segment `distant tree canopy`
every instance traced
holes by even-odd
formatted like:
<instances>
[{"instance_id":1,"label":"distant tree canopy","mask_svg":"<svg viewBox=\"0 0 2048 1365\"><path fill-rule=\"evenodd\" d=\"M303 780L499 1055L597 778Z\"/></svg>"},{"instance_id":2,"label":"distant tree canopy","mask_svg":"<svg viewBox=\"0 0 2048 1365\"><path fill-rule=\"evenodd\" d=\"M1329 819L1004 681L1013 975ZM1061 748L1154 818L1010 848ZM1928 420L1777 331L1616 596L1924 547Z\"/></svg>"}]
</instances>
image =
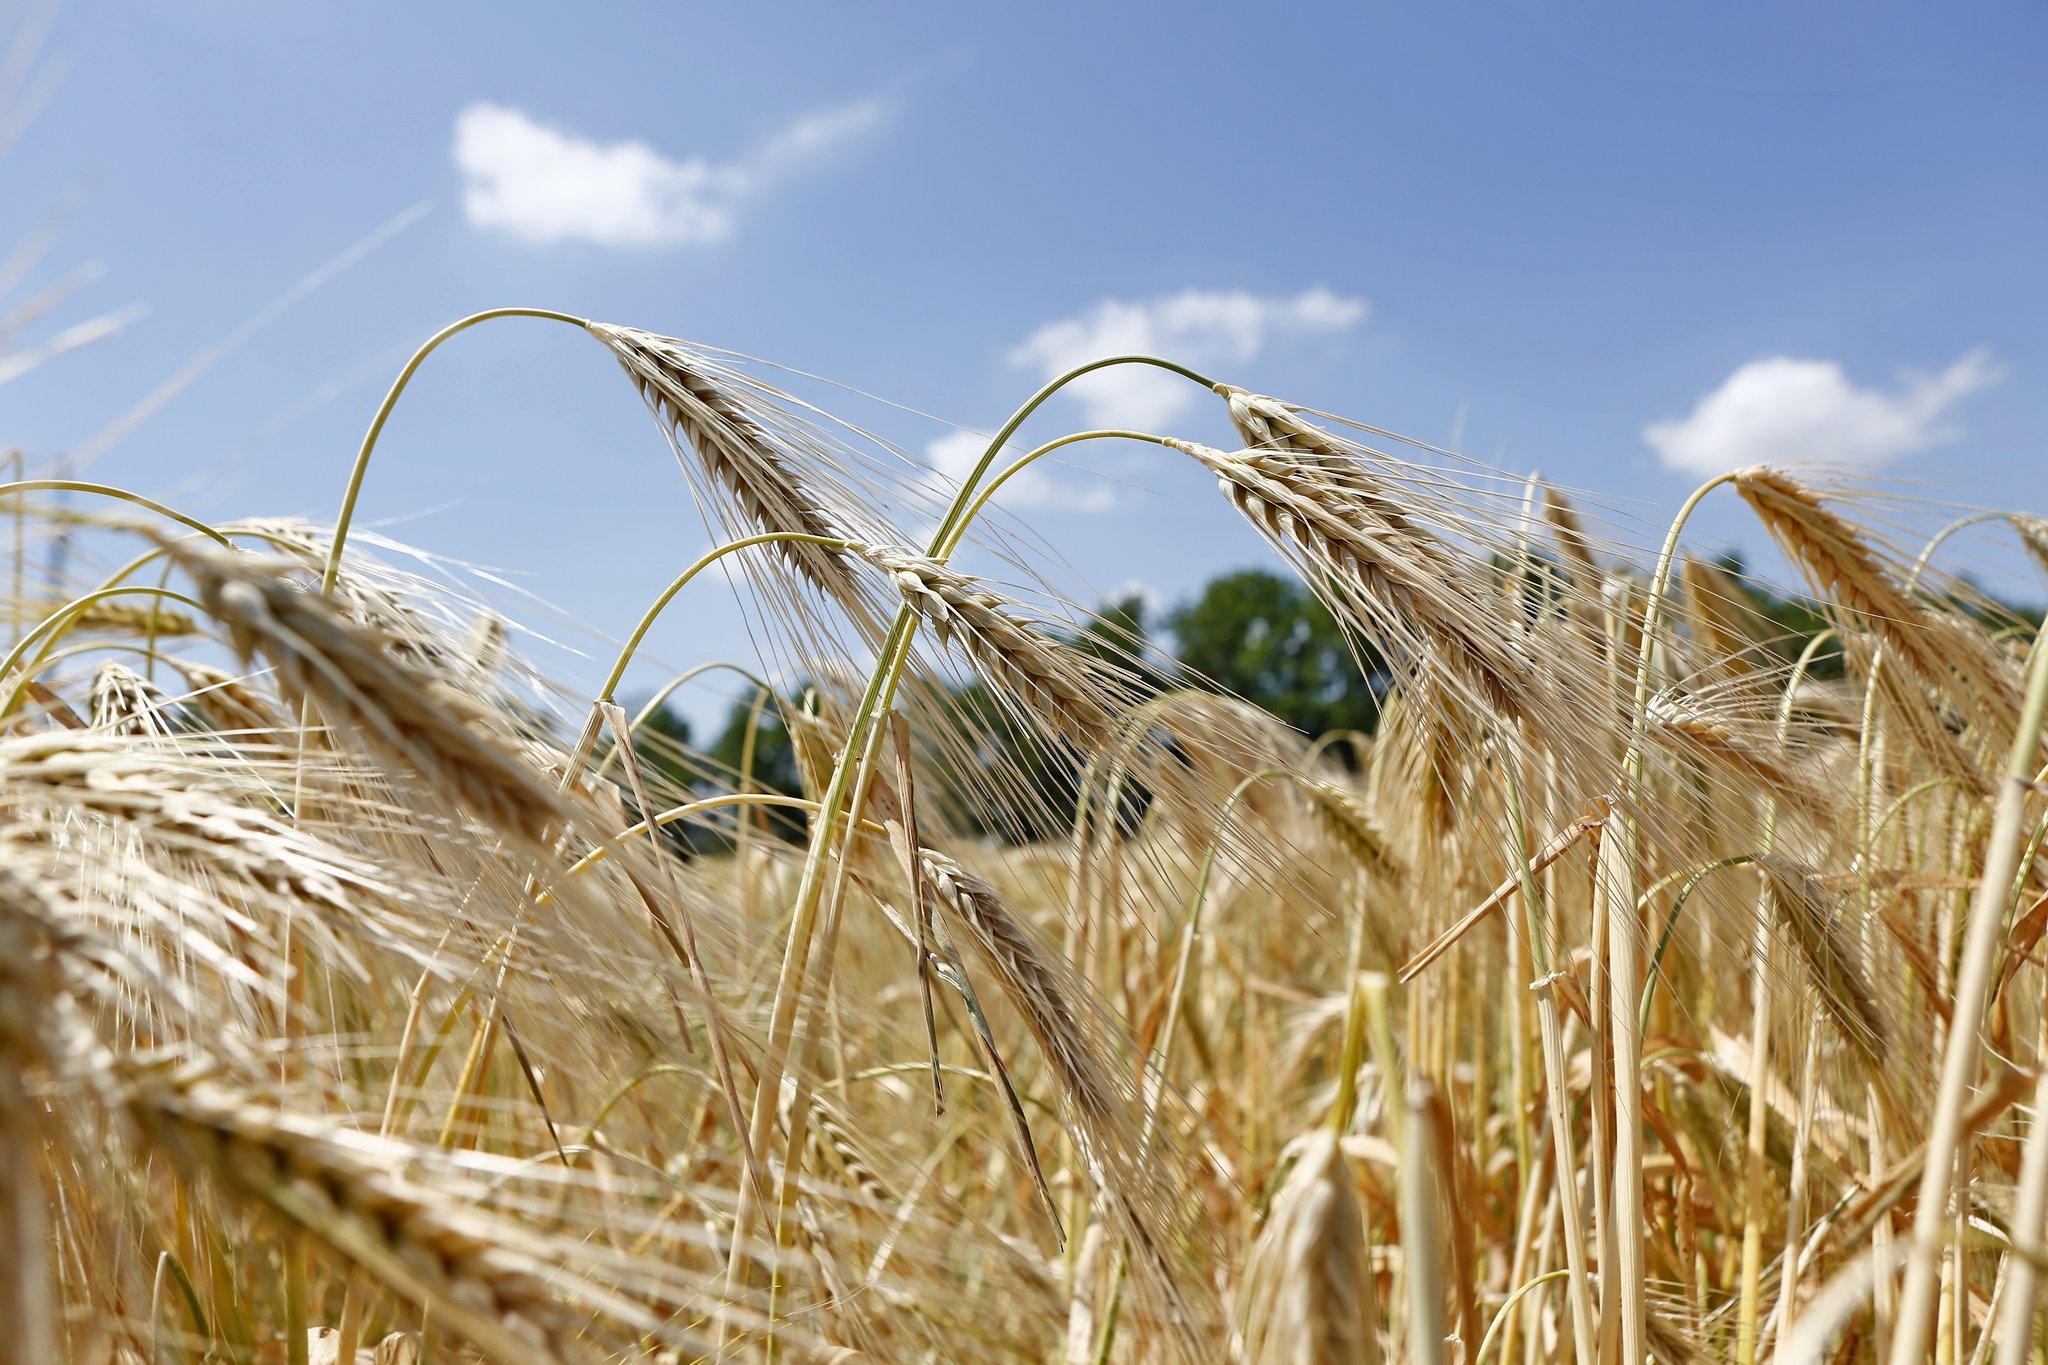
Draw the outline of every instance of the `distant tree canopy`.
<instances>
[{"instance_id":1,"label":"distant tree canopy","mask_svg":"<svg viewBox=\"0 0 2048 1365\"><path fill-rule=\"evenodd\" d=\"M1370 681L1327 608L1299 583L1275 573L1252 570L1220 576L1164 618L1191 684L1225 690L1263 708L1310 736L1345 728L1371 731L1378 719L1378 692L1387 682L1377 655L1364 654L1375 670ZM955 687L950 701L962 728L979 746L960 789L938 793L952 819L966 832L1007 841L1043 839L1065 829L1073 817L1081 770L1073 754L1044 742L977 679ZM1168 684L1151 658L1147 616L1142 599L1131 597L1104 606L1082 629L1064 637L1068 645L1125 669L1145 691ZM772 705L762 710L755 733L751 773L755 789L796 794L798 775L788 733ZM707 756L724 769L741 770L752 701L735 704ZM802 825L778 815L773 824L788 834Z\"/></svg>"},{"instance_id":2,"label":"distant tree canopy","mask_svg":"<svg viewBox=\"0 0 2048 1365\"><path fill-rule=\"evenodd\" d=\"M651 781L658 777L679 790L688 790L698 775L686 756L692 742L692 730L688 720L664 703L636 727L634 749L644 775Z\"/></svg>"},{"instance_id":3,"label":"distant tree canopy","mask_svg":"<svg viewBox=\"0 0 2048 1365\"><path fill-rule=\"evenodd\" d=\"M752 790L794 796L802 794L793 740L773 701L765 701L758 696L735 703L721 732L706 754L724 773L735 776L734 786L740 789L740 780L750 779ZM759 817L764 825L794 838L805 827L799 811L777 808ZM752 753L748 754L748 728L754 726Z\"/></svg>"},{"instance_id":4,"label":"distant tree canopy","mask_svg":"<svg viewBox=\"0 0 2048 1365\"><path fill-rule=\"evenodd\" d=\"M1384 662L1366 649L1357 653L1329 609L1298 581L1263 570L1243 570L1212 579L1199 596L1169 613L1165 622L1174 635L1177 656L1201 681L1260 706L1311 737L1336 729L1374 730L1386 681Z\"/></svg>"},{"instance_id":5,"label":"distant tree canopy","mask_svg":"<svg viewBox=\"0 0 2048 1365\"><path fill-rule=\"evenodd\" d=\"M1210 687L1243 698L1311 737L1346 728L1372 733L1394 673L1378 652L1347 638L1328 608L1298 579L1252 568L1219 576L1163 617L1179 667L1170 682L1151 647L1144 604L1134 596L1105 606L1085 628L1064 637L1069 645L1121 666L1145 689L1190 685ZM978 746L958 775L959 789L937 793L955 824L968 833L1008 841L1041 839L1062 832L1071 822L1081 774L1075 755L1041 740L977 680L954 687L950 701L964 733ZM760 709L750 765L744 760L752 701L736 703L707 757L728 771L750 770L754 790L798 794L799 782L791 740L773 704ZM1775 594L1744 575L1741 557L1728 554L1715 565L1736 584L1756 635L1772 639L1763 652L1788 661L1828 623L1812 602L1801 596ZM764 816L767 825L794 838L804 825L797 812L776 811ZM1813 666L1820 677L1840 675L1840 659L1824 651ZM787 695L792 702L804 694L800 685Z\"/></svg>"}]
</instances>

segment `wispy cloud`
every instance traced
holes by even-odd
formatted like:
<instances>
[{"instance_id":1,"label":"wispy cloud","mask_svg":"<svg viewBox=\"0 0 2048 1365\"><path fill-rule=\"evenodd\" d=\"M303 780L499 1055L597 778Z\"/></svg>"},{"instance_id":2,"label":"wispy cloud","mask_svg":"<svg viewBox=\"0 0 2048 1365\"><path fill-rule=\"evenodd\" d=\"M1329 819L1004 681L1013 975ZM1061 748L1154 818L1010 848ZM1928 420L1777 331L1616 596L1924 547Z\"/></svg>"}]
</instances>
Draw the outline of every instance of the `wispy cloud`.
<instances>
[{"instance_id":1,"label":"wispy cloud","mask_svg":"<svg viewBox=\"0 0 2048 1365\"><path fill-rule=\"evenodd\" d=\"M1195 366L1244 365L1257 358L1274 340L1346 331L1367 317L1367 302L1317 287L1290 298L1259 296L1243 290L1223 291L1190 290L1146 301L1103 300L1078 316L1043 324L1009 352L1009 363L1049 378L1086 361L1120 353L1154 353ZM1070 390L1094 424L1158 428L1183 415L1202 395L1184 379L1150 367L1122 366L1084 377Z\"/></svg>"},{"instance_id":2,"label":"wispy cloud","mask_svg":"<svg viewBox=\"0 0 2048 1365\"><path fill-rule=\"evenodd\" d=\"M454 160L461 177L464 214L471 226L500 232L533 246L579 241L617 249L706 245L730 238L745 204L789 178L818 167L877 127L887 113L881 100L865 100L798 119L738 158L720 162L695 153L676 159L639 140L600 142L542 123L518 108L479 101L460 110L454 128Z\"/></svg>"},{"instance_id":3,"label":"wispy cloud","mask_svg":"<svg viewBox=\"0 0 2048 1365\"><path fill-rule=\"evenodd\" d=\"M1856 387L1838 362L1780 357L1765 358L1743 365L1697 404L1689 417L1652 423L1643 429L1643 437L1669 468L1707 475L1758 462L1809 460L1868 466L1882 464L1958 438L1961 429L1942 420L1961 399L2001 382L2006 372L1983 348L1968 353L1935 375L1905 370L1892 390Z\"/></svg>"},{"instance_id":4,"label":"wispy cloud","mask_svg":"<svg viewBox=\"0 0 2048 1365\"><path fill-rule=\"evenodd\" d=\"M1114 489L1099 480L1078 484L1052 478L1042 462L1035 462L1007 482L998 496L1003 506L1018 509L1056 509L1087 512L1104 511L1114 504ZM961 429L941 436L926 447L927 464L954 483L966 478L986 450L991 436Z\"/></svg>"}]
</instances>

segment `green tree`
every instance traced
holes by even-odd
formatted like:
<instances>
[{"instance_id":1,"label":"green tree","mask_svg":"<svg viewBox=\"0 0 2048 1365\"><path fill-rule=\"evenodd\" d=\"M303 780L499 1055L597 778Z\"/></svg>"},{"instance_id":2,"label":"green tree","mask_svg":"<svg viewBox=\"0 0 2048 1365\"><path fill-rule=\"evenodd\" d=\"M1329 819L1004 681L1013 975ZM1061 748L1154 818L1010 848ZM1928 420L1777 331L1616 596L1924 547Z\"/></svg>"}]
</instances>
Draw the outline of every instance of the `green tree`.
<instances>
[{"instance_id":1,"label":"green tree","mask_svg":"<svg viewBox=\"0 0 2048 1365\"><path fill-rule=\"evenodd\" d=\"M802 794L793 741L772 699L760 706L752 756L751 790L795 797ZM724 726L706 753L727 781L737 782L737 775L745 770L747 731L759 700L757 696L735 703ZM786 838L801 838L806 827L801 812L793 808L762 808L759 817L766 826ZM800 685L792 695L800 697L804 690Z\"/></svg>"},{"instance_id":2,"label":"green tree","mask_svg":"<svg viewBox=\"0 0 2048 1365\"><path fill-rule=\"evenodd\" d=\"M1327 607L1299 581L1264 570L1244 570L1212 579L1197 598L1171 611L1165 622L1174 635L1177 656L1201 682L1254 703L1312 737L1334 729L1372 730L1377 725L1380 693L1386 685L1385 665L1371 649L1349 639Z\"/></svg>"},{"instance_id":3,"label":"green tree","mask_svg":"<svg viewBox=\"0 0 2048 1365\"><path fill-rule=\"evenodd\" d=\"M697 771L689 757L692 734L688 720L665 703L643 720L636 729L634 749L645 780L651 785L662 784L675 791L687 790L697 778Z\"/></svg>"},{"instance_id":4,"label":"green tree","mask_svg":"<svg viewBox=\"0 0 2048 1365\"><path fill-rule=\"evenodd\" d=\"M1007 707L979 679L955 690L951 703L963 729L977 747L970 762L946 784L947 812L954 823L980 836L1011 842L1028 842L1061 836L1073 821L1085 756L1077 756L1063 744L1049 741ZM1134 595L1101 607L1081 631L1062 637L1068 646L1131 673L1142 690L1157 686L1158 678L1145 661L1147 638L1143 600Z\"/></svg>"}]
</instances>

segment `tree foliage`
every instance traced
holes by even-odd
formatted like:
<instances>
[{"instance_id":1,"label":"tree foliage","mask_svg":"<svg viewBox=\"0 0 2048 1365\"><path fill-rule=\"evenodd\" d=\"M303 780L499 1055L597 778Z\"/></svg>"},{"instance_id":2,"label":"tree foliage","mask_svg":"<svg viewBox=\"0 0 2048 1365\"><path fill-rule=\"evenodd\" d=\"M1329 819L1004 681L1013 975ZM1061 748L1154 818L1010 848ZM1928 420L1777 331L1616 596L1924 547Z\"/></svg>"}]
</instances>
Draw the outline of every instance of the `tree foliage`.
<instances>
[{"instance_id":1,"label":"tree foliage","mask_svg":"<svg viewBox=\"0 0 2048 1365\"><path fill-rule=\"evenodd\" d=\"M1258 705L1311 737L1337 728L1370 731L1377 725L1380 694L1386 683L1385 665L1375 654L1356 653L1329 609L1298 581L1263 570L1242 570L1213 579L1198 597L1172 611L1165 620L1175 639L1175 653L1200 682Z\"/></svg>"}]
</instances>

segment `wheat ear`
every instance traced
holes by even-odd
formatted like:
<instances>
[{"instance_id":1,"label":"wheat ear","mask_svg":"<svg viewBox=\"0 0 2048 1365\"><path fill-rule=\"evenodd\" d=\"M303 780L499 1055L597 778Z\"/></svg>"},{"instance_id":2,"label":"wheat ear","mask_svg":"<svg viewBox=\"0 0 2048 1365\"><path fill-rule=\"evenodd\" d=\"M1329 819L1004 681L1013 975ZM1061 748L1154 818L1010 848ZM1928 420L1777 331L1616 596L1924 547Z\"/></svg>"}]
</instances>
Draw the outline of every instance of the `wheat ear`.
<instances>
[{"instance_id":1,"label":"wheat ear","mask_svg":"<svg viewBox=\"0 0 2048 1365\"><path fill-rule=\"evenodd\" d=\"M1854 526L1827 505L1818 492L1774 468L1755 466L1734 473L1731 481L1774 538L1822 590L1875 633L1910 673L1933 691L1961 702L1977 719L1993 727L1993 742L2001 742L2017 726L2019 686L2008 668L1977 637L1946 617L1934 617L1914 601Z\"/></svg>"},{"instance_id":2,"label":"wheat ear","mask_svg":"<svg viewBox=\"0 0 2048 1365\"><path fill-rule=\"evenodd\" d=\"M290 705L315 705L337 732L367 744L378 756L413 774L503 835L538 843L564 812L544 778L486 732L484 712L449 681L394 659L383 633L350 620L328 599L301 589L284 577L280 566L240 555L232 556L174 547L173 554L198 588L202 603L227 628L233 646L246 659L259 653L275 667L279 690Z\"/></svg>"},{"instance_id":3,"label":"wheat ear","mask_svg":"<svg viewBox=\"0 0 2048 1365\"><path fill-rule=\"evenodd\" d=\"M663 425L695 451L706 472L732 495L747 518L762 530L834 538L842 535L822 500L815 494L766 428L750 415L734 391L715 377L701 355L677 340L626 327L591 322L586 329L612 351ZM776 551L822 592L847 605L858 601L857 585L844 552L826 546L784 542Z\"/></svg>"},{"instance_id":4,"label":"wheat ear","mask_svg":"<svg viewBox=\"0 0 2048 1365\"><path fill-rule=\"evenodd\" d=\"M1300 458L1253 449L1230 453L1196 443L1168 442L1216 473L1222 492L1279 550L1301 560L1338 609L1379 644L1391 646L1421 669L1443 672L1457 693L1515 719L1533 719L1537 709L1531 670L1506 642L1513 635L1477 611L1470 597L1454 589L1468 574L1446 545L1414 523L1356 470Z\"/></svg>"},{"instance_id":5,"label":"wheat ear","mask_svg":"<svg viewBox=\"0 0 2048 1365\"><path fill-rule=\"evenodd\" d=\"M942 642L963 652L988 684L1009 696L1079 746L1092 746L1105 742L1113 722L1112 702L1101 665L1055 640L1017 613L1012 604L977 580L928 557L893 548L863 546L858 552L886 574L906 602Z\"/></svg>"},{"instance_id":6,"label":"wheat ear","mask_svg":"<svg viewBox=\"0 0 2048 1365\"><path fill-rule=\"evenodd\" d=\"M1259 1365L1375 1365L1380 1359L1377 1290L1364 1221L1353 1179L1338 1136L1319 1128L1295 1140L1297 1154L1246 1261L1239 1321L1248 1363Z\"/></svg>"},{"instance_id":7,"label":"wheat ear","mask_svg":"<svg viewBox=\"0 0 2048 1365\"><path fill-rule=\"evenodd\" d=\"M93 728L124 737L159 737L170 733L169 699L161 689L116 661L109 660L102 663L95 675L91 695Z\"/></svg>"}]
</instances>

